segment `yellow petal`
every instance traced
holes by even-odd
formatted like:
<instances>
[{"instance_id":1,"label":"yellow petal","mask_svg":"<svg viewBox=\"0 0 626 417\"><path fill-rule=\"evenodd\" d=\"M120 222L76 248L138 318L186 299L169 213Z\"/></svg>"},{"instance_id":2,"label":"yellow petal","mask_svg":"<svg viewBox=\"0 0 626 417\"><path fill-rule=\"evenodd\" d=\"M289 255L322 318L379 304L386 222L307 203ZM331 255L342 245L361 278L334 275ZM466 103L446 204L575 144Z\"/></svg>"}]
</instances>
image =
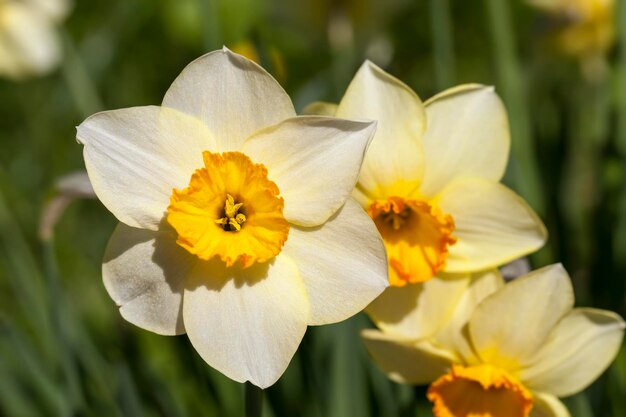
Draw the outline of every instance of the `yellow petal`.
<instances>
[{"instance_id":1,"label":"yellow petal","mask_svg":"<svg viewBox=\"0 0 626 417\"><path fill-rule=\"evenodd\" d=\"M479 178L464 178L454 182L444 190L436 201L442 211L451 215L455 223L453 236L457 238L456 245L450 246L444 272L467 272L483 270L499 266L535 251L543 245L547 238L547 232L543 223L523 199L501 184Z\"/></svg>"},{"instance_id":2,"label":"yellow petal","mask_svg":"<svg viewBox=\"0 0 626 417\"><path fill-rule=\"evenodd\" d=\"M317 325L333 323L346 319L362 310L387 287L387 264L383 243L372 221L356 202L349 199L341 209L323 225L315 228L292 227L283 252L297 263L299 271L306 287L311 306L311 316L309 325Z\"/></svg>"},{"instance_id":3,"label":"yellow petal","mask_svg":"<svg viewBox=\"0 0 626 417\"><path fill-rule=\"evenodd\" d=\"M510 144L510 131L505 107L493 88L474 84L455 87L438 94L427 102L426 111L428 126L423 138L424 154L426 167L420 193L425 196L433 196L437 194L455 179L466 177L480 177L498 182L502 177L508 160Z\"/></svg>"},{"instance_id":4,"label":"yellow petal","mask_svg":"<svg viewBox=\"0 0 626 417\"><path fill-rule=\"evenodd\" d=\"M167 209L173 188L185 188L194 170L202 165L202 151L216 148L210 131L197 119L171 109L153 106L131 108L98 113L85 120L77 129L77 140L84 145L84 158L89 177L98 198L120 221L130 226L157 230Z\"/></svg>"},{"instance_id":5,"label":"yellow petal","mask_svg":"<svg viewBox=\"0 0 626 417\"><path fill-rule=\"evenodd\" d=\"M220 261L199 262L188 277L184 293L183 318L186 331L193 346L208 364L236 382L248 381L262 388L270 386L282 375L294 354L305 332L310 313L306 290L294 262L282 253L268 263L254 265L246 269L236 267L225 268Z\"/></svg>"},{"instance_id":6,"label":"yellow petal","mask_svg":"<svg viewBox=\"0 0 626 417\"><path fill-rule=\"evenodd\" d=\"M438 348L428 342L417 342L406 339L399 339L376 330L368 329L361 333L366 348L379 367L395 382L421 385L429 383L447 372L449 368L457 359L452 353Z\"/></svg>"},{"instance_id":7,"label":"yellow petal","mask_svg":"<svg viewBox=\"0 0 626 417\"><path fill-rule=\"evenodd\" d=\"M442 277L436 277L424 283L414 284L409 284L403 287L389 287L374 301L365 310L377 326L387 334L408 339L418 339L429 338L448 321L461 297L468 287L470 279L469 275L458 275L442 274Z\"/></svg>"},{"instance_id":8,"label":"yellow petal","mask_svg":"<svg viewBox=\"0 0 626 417\"><path fill-rule=\"evenodd\" d=\"M472 274L470 283L466 291L464 291L460 299L456 304L453 314L439 330L434 337L437 343L447 349L455 352L465 363L472 364L476 364L480 362L477 358L467 333L467 325L473 312L476 308L484 299L497 291L504 285L504 281L497 270L493 270Z\"/></svg>"},{"instance_id":9,"label":"yellow petal","mask_svg":"<svg viewBox=\"0 0 626 417\"><path fill-rule=\"evenodd\" d=\"M555 396L545 393L533 392L533 398L534 402L530 417L571 417L571 415L563 403Z\"/></svg>"},{"instance_id":10,"label":"yellow petal","mask_svg":"<svg viewBox=\"0 0 626 417\"><path fill-rule=\"evenodd\" d=\"M172 230L154 231L132 228L120 223L115 230L110 239L105 252L102 269L104 284L109 294L119 307L121 315L128 321L144 329L163 335L175 335L185 333L182 317L182 299L186 275L196 263L196 258L175 244L176 235Z\"/></svg>"},{"instance_id":11,"label":"yellow petal","mask_svg":"<svg viewBox=\"0 0 626 417\"><path fill-rule=\"evenodd\" d=\"M220 151L239 151L244 140L256 130L273 125L296 114L289 97L278 83L262 68L253 62L224 48L207 54L190 63L175 80L166 94L163 101L164 106L173 108L196 117L204 122L214 134Z\"/></svg>"},{"instance_id":12,"label":"yellow petal","mask_svg":"<svg viewBox=\"0 0 626 417\"><path fill-rule=\"evenodd\" d=\"M469 334L478 355L485 362L511 370L520 365L538 351L546 342L555 325L572 309L574 301L573 289L568 274L559 263L535 271L516 279L482 301L473 313L469 323Z\"/></svg>"},{"instance_id":13,"label":"yellow petal","mask_svg":"<svg viewBox=\"0 0 626 417\"><path fill-rule=\"evenodd\" d=\"M624 336L625 322L619 315L609 311L585 308L577 308L572 311L561 320L554 329L546 342L537 353L526 361L520 375L530 388L552 394L560 397L572 395L582 390L592 383L610 364L615 358L620 348Z\"/></svg>"},{"instance_id":14,"label":"yellow petal","mask_svg":"<svg viewBox=\"0 0 626 417\"><path fill-rule=\"evenodd\" d=\"M324 102L320 101L316 101L309 104L303 109L302 114L307 115L335 116L337 111L338 105L334 103Z\"/></svg>"},{"instance_id":15,"label":"yellow petal","mask_svg":"<svg viewBox=\"0 0 626 417\"><path fill-rule=\"evenodd\" d=\"M351 119L366 119L379 121L377 131L365 158L359 179L359 186L371 197L376 199L394 195L402 196L408 194L418 186L423 174L424 163L421 139L426 125L424 108L420 99L408 86L367 60L361 67L353 79L339 105L336 116ZM394 194L388 194L391 189Z\"/></svg>"},{"instance_id":16,"label":"yellow petal","mask_svg":"<svg viewBox=\"0 0 626 417\"><path fill-rule=\"evenodd\" d=\"M285 217L289 222L308 227L321 225L343 205L354 188L367 146L375 132L375 123L354 121L318 116L298 116L257 132L246 141L242 150L255 161L267 165L269 178L277 184L285 201Z\"/></svg>"}]
</instances>

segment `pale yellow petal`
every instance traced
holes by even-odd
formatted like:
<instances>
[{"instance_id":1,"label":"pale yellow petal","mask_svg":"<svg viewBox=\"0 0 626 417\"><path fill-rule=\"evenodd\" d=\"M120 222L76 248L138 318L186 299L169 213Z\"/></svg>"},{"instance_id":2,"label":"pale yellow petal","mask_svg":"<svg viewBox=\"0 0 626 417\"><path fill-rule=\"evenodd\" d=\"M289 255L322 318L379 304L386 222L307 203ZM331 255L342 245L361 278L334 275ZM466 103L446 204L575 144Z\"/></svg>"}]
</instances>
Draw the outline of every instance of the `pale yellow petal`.
<instances>
[{"instance_id":1,"label":"pale yellow petal","mask_svg":"<svg viewBox=\"0 0 626 417\"><path fill-rule=\"evenodd\" d=\"M359 179L360 188L373 198L384 198L392 193L400 196L407 195L419 185L423 174L424 161L421 141L426 123L424 107L420 99L408 86L367 60L358 71L348 88L338 107L336 116L351 119L366 119L378 121L377 133L368 150Z\"/></svg>"},{"instance_id":2,"label":"pale yellow petal","mask_svg":"<svg viewBox=\"0 0 626 417\"><path fill-rule=\"evenodd\" d=\"M270 386L282 375L296 351L304 335L310 315L309 303L305 288L295 263L285 255L281 254L269 262L242 269L237 266L226 268L220 260L198 264L188 277L184 294L183 317L185 328L193 346L208 364L236 382L248 381L262 388Z\"/></svg>"},{"instance_id":3,"label":"pale yellow petal","mask_svg":"<svg viewBox=\"0 0 626 417\"><path fill-rule=\"evenodd\" d=\"M376 330L368 329L361 333L365 345L368 351L381 370L387 374L389 378L396 382L420 385L430 383L448 371L452 363L456 362L457 358L450 352L438 348L426 341L418 342L406 339L399 339Z\"/></svg>"},{"instance_id":4,"label":"pale yellow petal","mask_svg":"<svg viewBox=\"0 0 626 417\"><path fill-rule=\"evenodd\" d=\"M470 283L467 289L462 295L456 305L453 313L447 322L440 329L434 337L437 343L447 349L454 352L468 364L475 364L479 362L473 348L468 334L468 330L467 326L471 316L479 303L498 290L504 285L504 281L496 269L472 274Z\"/></svg>"},{"instance_id":5,"label":"pale yellow petal","mask_svg":"<svg viewBox=\"0 0 626 417\"><path fill-rule=\"evenodd\" d=\"M334 103L325 102L321 101L317 101L309 104L303 109L302 114L307 115L335 116L337 111L338 105Z\"/></svg>"},{"instance_id":6,"label":"pale yellow petal","mask_svg":"<svg viewBox=\"0 0 626 417\"><path fill-rule=\"evenodd\" d=\"M555 325L572 309L574 301L573 289L568 274L559 263L535 271L514 280L481 302L473 313L469 323L469 334L477 353L485 362L513 371L536 352L544 345Z\"/></svg>"},{"instance_id":7,"label":"pale yellow petal","mask_svg":"<svg viewBox=\"0 0 626 417\"><path fill-rule=\"evenodd\" d=\"M361 311L388 286L387 271L387 263L383 242L371 219L355 201L349 199L341 209L323 225L315 228L292 227L283 252L295 261L306 287L311 306L311 317L308 325L317 325L333 323L344 320Z\"/></svg>"},{"instance_id":8,"label":"pale yellow petal","mask_svg":"<svg viewBox=\"0 0 626 417\"><path fill-rule=\"evenodd\" d=\"M555 396L545 393L533 392L533 407L530 414L530 417L572 417L565 405Z\"/></svg>"},{"instance_id":9,"label":"pale yellow petal","mask_svg":"<svg viewBox=\"0 0 626 417\"><path fill-rule=\"evenodd\" d=\"M484 270L496 267L533 252L542 247L547 238L547 231L539 218L523 199L502 184L479 178L464 178L454 182L447 187L436 201L443 212L452 216L456 226L452 235L458 239L456 244L450 246L445 271L458 273Z\"/></svg>"},{"instance_id":10,"label":"pale yellow petal","mask_svg":"<svg viewBox=\"0 0 626 417\"><path fill-rule=\"evenodd\" d=\"M625 321L618 315L609 311L585 308L577 308L572 311L561 320L554 329L545 343L538 352L526 361L520 377L530 389L546 392L560 397L572 395L582 390L592 383L610 364L615 358L620 348L624 335Z\"/></svg>"},{"instance_id":11,"label":"pale yellow petal","mask_svg":"<svg viewBox=\"0 0 626 417\"><path fill-rule=\"evenodd\" d=\"M185 332L182 316L182 300L185 278L197 259L175 243L176 235L172 230L166 230L158 232L149 230L132 228L120 223L115 230L110 239L105 252L102 269L104 284L109 294L119 307L121 315L128 321L144 329L163 335L177 335Z\"/></svg>"},{"instance_id":12,"label":"pale yellow petal","mask_svg":"<svg viewBox=\"0 0 626 417\"><path fill-rule=\"evenodd\" d=\"M425 170L420 192L424 196L434 196L455 179L466 177L478 177L498 181L502 178L508 159L510 144L510 131L505 107L493 88L474 84L455 87L438 94L427 102L426 111L428 126L423 138Z\"/></svg>"},{"instance_id":13,"label":"pale yellow petal","mask_svg":"<svg viewBox=\"0 0 626 417\"><path fill-rule=\"evenodd\" d=\"M194 170L203 167L202 151L215 149L215 143L210 131L199 120L174 110L155 106L131 108L98 113L85 120L77 129L77 140L84 145L84 156L89 178L99 199L120 221L130 226L157 230L169 204L173 188L181 189L187 185Z\"/></svg>"},{"instance_id":14,"label":"pale yellow petal","mask_svg":"<svg viewBox=\"0 0 626 417\"><path fill-rule=\"evenodd\" d=\"M258 129L273 125L287 118L295 116L295 111L289 97L275 79L257 64L225 48L207 54L197 59L187 66L171 85L164 98L162 105L173 108L198 118L204 122L214 134L220 151L238 151L246 138Z\"/></svg>"},{"instance_id":15,"label":"pale yellow petal","mask_svg":"<svg viewBox=\"0 0 626 417\"><path fill-rule=\"evenodd\" d=\"M366 311L378 327L386 333L398 337L409 339L421 339L430 337L449 320L457 304L468 287L470 280L469 275L457 275L443 274L423 283L411 284L401 287L389 287L373 302L369 305Z\"/></svg>"},{"instance_id":16,"label":"pale yellow petal","mask_svg":"<svg viewBox=\"0 0 626 417\"><path fill-rule=\"evenodd\" d=\"M361 122L318 116L298 116L257 132L244 143L242 151L255 162L264 164L268 169L268 178L277 184L281 195L285 201L284 216L290 222L302 226L311 227L321 225L343 205L354 188L367 146L373 136L376 126L374 122Z\"/></svg>"}]
</instances>

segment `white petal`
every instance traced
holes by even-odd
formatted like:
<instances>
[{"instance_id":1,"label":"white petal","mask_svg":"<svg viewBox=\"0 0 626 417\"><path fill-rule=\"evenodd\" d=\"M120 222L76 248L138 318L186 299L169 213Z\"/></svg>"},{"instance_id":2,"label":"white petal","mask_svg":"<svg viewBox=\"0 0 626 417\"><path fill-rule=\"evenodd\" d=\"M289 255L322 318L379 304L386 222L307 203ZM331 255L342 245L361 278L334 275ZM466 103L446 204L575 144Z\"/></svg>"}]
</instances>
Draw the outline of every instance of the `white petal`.
<instances>
[{"instance_id":1,"label":"white petal","mask_svg":"<svg viewBox=\"0 0 626 417\"><path fill-rule=\"evenodd\" d=\"M469 275L459 275L441 274L440 277L436 277L424 283L410 284L403 287L390 287L385 290L382 295L369 305L366 311L377 326L387 334L408 339L420 339L432 337L438 329L444 325L451 316L462 295L469 285L470 279Z\"/></svg>"},{"instance_id":2,"label":"white petal","mask_svg":"<svg viewBox=\"0 0 626 417\"><path fill-rule=\"evenodd\" d=\"M243 270L236 266L227 269L221 261L203 262L188 276L183 303L183 315L185 327L192 344L207 363L233 380L240 382L248 381L262 388L272 385L284 372L304 335L309 319L309 303L304 285L294 262L282 253L269 263L257 264Z\"/></svg>"},{"instance_id":3,"label":"white petal","mask_svg":"<svg viewBox=\"0 0 626 417\"><path fill-rule=\"evenodd\" d=\"M449 247L448 255L445 272L461 272L478 271L493 268L535 251L543 245L547 238L547 232L543 223L523 199L501 184L478 178L465 178L454 182L443 191L439 198L438 203L442 211L452 216L455 223L453 235L458 238L457 243Z\"/></svg>"},{"instance_id":4,"label":"white petal","mask_svg":"<svg viewBox=\"0 0 626 417\"><path fill-rule=\"evenodd\" d=\"M109 241L104 257L102 270L104 283L109 295L119 305L121 315L128 321L140 327L162 335L177 335L185 332L182 316L182 299L184 288L184 279L195 263L197 259L175 243L176 235L171 231L156 232L148 230L132 228L120 223L115 230Z\"/></svg>"},{"instance_id":5,"label":"white petal","mask_svg":"<svg viewBox=\"0 0 626 417\"><path fill-rule=\"evenodd\" d=\"M456 305L453 313L448 321L440 329L435 336L437 343L447 349L454 352L467 363L473 364L479 362L478 361L467 332L467 325L472 314L481 301L498 290L504 285L504 281L496 269L488 271L472 274L469 286L464 292Z\"/></svg>"},{"instance_id":6,"label":"white petal","mask_svg":"<svg viewBox=\"0 0 626 417\"><path fill-rule=\"evenodd\" d=\"M0 74L16 79L34 75L42 75L52 70L59 62L61 58L61 49L59 39L52 22L48 20L44 14L34 8L18 2L3 2L0 17Z\"/></svg>"},{"instance_id":7,"label":"white petal","mask_svg":"<svg viewBox=\"0 0 626 417\"><path fill-rule=\"evenodd\" d=\"M423 138L424 156L426 165L420 193L427 196L434 196L454 179L467 176L486 178L497 182L503 177L508 158L510 145L510 133L506 109L492 87L477 85L463 85L444 91L427 102L426 107L428 126Z\"/></svg>"},{"instance_id":8,"label":"white petal","mask_svg":"<svg viewBox=\"0 0 626 417\"><path fill-rule=\"evenodd\" d=\"M373 198L384 198L393 193L397 195L406 195L418 186L423 174L424 165L422 145L421 141L426 122L424 107L420 99L408 86L367 60L361 67L353 79L339 105L336 116L351 119L369 119L378 121L378 128L364 161L359 180L360 186Z\"/></svg>"},{"instance_id":9,"label":"white petal","mask_svg":"<svg viewBox=\"0 0 626 417\"><path fill-rule=\"evenodd\" d=\"M355 201L349 199L336 215L320 227L314 228L306 228L292 227L284 251L297 265L307 290L311 306L311 317L308 325L317 325L333 323L344 320L362 310L388 286L386 253L382 240L372 220Z\"/></svg>"},{"instance_id":10,"label":"white petal","mask_svg":"<svg viewBox=\"0 0 626 417\"><path fill-rule=\"evenodd\" d=\"M374 133L375 122L359 122L319 116L301 116L286 120L279 124L262 130L256 133L244 143L243 152L255 162L265 164L268 169L268 177L277 184L285 202L284 215L289 222L308 227L321 225L344 204L354 188L367 146Z\"/></svg>"},{"instance_id":11,"label":"white petal","mask_svg":"<svg viewBox=\"0 0 626 417\"><path fill-rule=\"evenodd\" d=\"M559 263L532 272L511 282L481 302L474 312L469 323L469 333L477 353L485 362L506 367L514 363L521 364L545 344L549 334L562 317L572 309L574 301L573 289L568 274Z\"/></svg>"},{"instance_id":12,"label":"white petal","mask_svg":"<svg viewBox=\"0 0 626 417\"><path fill-rule=\"evenodd\" d=\"M289 97L275 79L262 68L253 62L224 48L207 54L197 59L187 66L171 85L164 98L163 105L177 109L202 120L214 134L220 151L238 151L246 138L258 129L275 124L287 118L295 116L295 111Z\"/></svg>"},{"instance_id":13,"label":"white petal","mask_svg":"<svg viewBox=\"0 0 626 417\"><path fill-rule=\"evenodd\" d=\"M620 348L624 333L625 324L623 319L618 315L612 312L594 309L579 308L573 310L558 323L545 344L534 356L526 361L525 368L520 372L520 377L530 389L542 391L561 397L572 395L584 389L594 381L610 364L615 358Z\"/></svg>"},{"instance_id":14,"label":"white petal","mask_svg":"<svg viewBox=\"0 0 626 417\"><path fill-rule=\"evenodd\" d=\"M415 343L415 341L399 339L375 330L369 329L361 333L365 346L374 360L387 375L395 382L420 385L429 383L448 372L451 364L457 360L452 353L437 348L428 342Z\"/></svg>"},{"instance_id":15,"label":"white petal","mask_svg":"<svg viewBox=\"0 0 626 417\"><path fill-rule=\"evenodd\" d=\"M47 17L52 20L57 22L61 20L66 17L71 7L71 0L25 0L25 3L29 4L33 7L37 9Z\"/></svg>"},{"instance_id":16,"label":"white petal","mask_svg":"<svg viewBox=\"0 0 626 417\"><path fill-rule=\"evenodd\" d=\"M533 392L533 407L530 414L530 417L572 417L565 405L556 397L552 395L544 393Z\"/></svg>"},{"instance_id":17,"label":"white petal","mask_svg":"<svg viewBox=\"0 0 626 417\"><path fill-rule=\"evenodd\" d=\"M77 140L84 145L85 164L93 187L99 199L120 221L130 226L156 230L168 206L173 188L186 188L194 170L203 167L202 151L215 149L214 141L210 132L199 120L171 109L150 106L124 109L98 113L85 120L77 129Z\"/></svg>"},{"instance_id":18,"label":"white petal","mask_svg":"<svg viewBox=\"0 0 626 417\"><path fill-rule=\"evenodd\" d=\"M324 102L320 101L316 101L309 104L303 109L302 114L307 115L333 116L335 116L337 111L338 105L334 103Z\"/></svg>"}]
</instances>

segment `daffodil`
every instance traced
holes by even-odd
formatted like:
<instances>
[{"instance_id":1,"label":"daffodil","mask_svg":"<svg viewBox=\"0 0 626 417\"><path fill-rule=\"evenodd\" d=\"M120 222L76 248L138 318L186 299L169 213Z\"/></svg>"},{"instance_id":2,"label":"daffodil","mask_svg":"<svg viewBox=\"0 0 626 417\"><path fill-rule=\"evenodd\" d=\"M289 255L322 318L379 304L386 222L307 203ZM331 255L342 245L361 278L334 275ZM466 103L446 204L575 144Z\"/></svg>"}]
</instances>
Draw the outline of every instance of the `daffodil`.
<instances>
[{"instance_id":1,"label":"daffodil","mask_svg":"<svg viewBox=\"0 0 626 417\"><path fill-rule=\"evenodd\" d=\"M164 336L186 333L196 350L208 364L236 381L249 381L263 388L273 384L285 370L309 325L334 323L357 313L382 292L387 284L384 246L371 219L349 197L358 176L364 153L375 130L375 123L322 117L297 117L289 97L268 73L251 61L226 49L207 54L187 66L165 94L162 106L139 107L105 112L91 116L78 127L78 141L83 144L86 168L97 197L121 222L112 235L103 260L104 285L127 321Z\"/></svg>"},{"instance_id":2,"label":"daffodil","mask_svg":"<svg viewBox=\"0 0 626 417\"><path fill-rule=\"evenodd\" d=\"M417 95L406 85L370 62L364 62L338 105L315 103L305 111L312 113L336 115L340 117L378 120L378 129L366 155L354 195L375 222L384 240L388 255L390 284L397 287L427 281L442 272L465 273L492 268L534 251L545 243L546 231L540 220L519 196L500 183L507 163L510 143L510 134L505 108L492 87L477 85L463 85L444 91L423 104Z\"/></svg>"},{"instance_id":3,"label":"daffodil","mask_svg":"<svg viewBox=\"0 0 626 417\"><path fill-rule=\"evenodd\" d=\"M564 53L580 59L584 69L593 70L603 58L613 45L615 41L615 0L527 0L530 4L546 12L555 22L553 32L553 39L556 47Z\"/></svg>"},{"instance_id":4,"label":"daffodil","mask_svg":"<svg viewBox=\"0 0 626 417\"><path fill-rule=\"evenodd\" d=\"M558 398L575 394L591 384L611 363L619 350L626 325L622 318L613 312L589 308L574 308L574 295L569 277L561 265L554 265L530 273L506 284L495 270L460 279L467 289L443 298L435 286L428 289L441 305L429 310L433 322L417 319L411 332L400 329L384 333L377 330L367 330L362 333L368 350L378 364L394 381L413 384L430 384L427 394L436 417L462 417L471 416L494 417L566 417L570 414Z\"/></svg>"},{"instance_id":5,"label":"daffodil","mask_svg":"<svg viewBox=\"0 0 626 417\"><path fill-rule=\"evenodd\" d=\"M70 6L68 0L0 0L0 75L12 79L19 79L35 75L43 75L57 66L61 58L61 48L55 25L66 16Z\"/></svg>"}]
</instances>

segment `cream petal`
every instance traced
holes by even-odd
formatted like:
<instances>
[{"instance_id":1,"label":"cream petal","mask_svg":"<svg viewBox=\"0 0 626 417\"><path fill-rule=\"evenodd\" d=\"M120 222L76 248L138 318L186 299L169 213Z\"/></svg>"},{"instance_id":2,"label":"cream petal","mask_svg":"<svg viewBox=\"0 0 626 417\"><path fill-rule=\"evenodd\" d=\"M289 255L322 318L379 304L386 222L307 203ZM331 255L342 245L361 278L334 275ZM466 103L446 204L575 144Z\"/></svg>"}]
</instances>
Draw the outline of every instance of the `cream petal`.
<instances>
[{"instance_id":1,"label":"cream petal","mask_svg":"<svg viewBox=\"0 0 626 417\"><path fill-rule=\"evenodd\" d=\"M615 358L620 348L624 334L625 322L618 314L608 311L586 308L577 308L572 311L561 320L554 329L546 342L534 356L526 361L525 368L520 372L520 377L530 389L546 392L560 397L572 395L584 389L603 373Z\"/></svg>"},{"instance_id":2,"label":"cream petal","mask_svg":"<svg viewBox=\"0 0 626 417\"><path fill-rule=\"evenodd\" d=\"M542 247L547 238L547 231L539 218L523 199L502 184L479 178L465 178L456 181L449 185L436 200L442 211L452 216L455 223L453 235L458 238L456 244L450 246L445 271L458 273L484 270L496 267L533 252Z\"/></svg>"},{"instance_id":3,"label":"cream petal","mask_svg":"<svg viewBox=\"0 0 626 417\"><path fill-rule=\"evenodd\" d=\"M448 371L452 363L456 362L455 356L450 352L437 348L429 342L417 342L406 339L399 339L376 330L368 329L361 333L366 348L379 367L395 382L420 385L430 383Z\"/></svg>"},{"instance_id":4,"label":"cream petal","mask_svg":"<svg viewBox=\"0 0 626 417\"><path fill-rule=\"evenodd\" d=\"M295 263L282 253L268 263L256 264L244 270L237 266L226 268L220 260L199 263L187 278L183 307L183 319L190 341L203 359L211 366L235 381L241 382L248 381L262 388L272 385L284 372L304 335L310 315L309 303L305 288Z\"/></svg>"},{"instance_id":5,"label":"cream petal","mask_svg":"<svg viewBox=\"0 0 626 417\"><path fill-rule=\"evenodd\" d=\"M187 66L171 85L164 98L162 105L173 108L198 118L204 122L214 134L220 151L238 151L246 138L257 130L277 123L287 118L295 116L295 111L289 97L275 79L254 62L225 48L207 54L197 59Z\"/></svg>"},{"instance_id":6,"label":"cream petal","mask_svg":"<svg viewBox=\"0 0 626 417\"><path fill-rule=\"evenodd\" d=\"M367 307L366 311L375 324L387 334L408 339L422 339L432 337L438 329L445 325L468 286L470 281L469 275L458 275L443 274L424 283L410 284L403 287L389 287L375 300Z\"/></svg>"},{"instance_id":7,"label":"cream petal","mask_svg":"<svg viewBox=\"0 0 626 417\"><path fill-rule=\"evenodd\" d=\"M176 235L168 230L158 232L133 228L120 223L115 230L109 241L105 252L102 269L104 284L109 294L119 307L121 315L128 321L144 329L163 335L175 335L185 333L182 317L182 299L184 288L184 279L196 262L196 258L175 243Z\"/></svg>"},{"instance_id":8,"label":"cream petal","mask_svg":"<svg viewBox=\"0 0 626 417\"><path fill-rule=\"evenodd\" d=\"M311 317L308 325L318 325L338 322L346 319L362 310L388 286L387 263L383 242L373 222L356 202L349 199L336 215L320 227L314 228L292 227L283 252L295 261L306 287L311 306Z\"/></svg>"},{"instance_id":9,"label":"cream petal","mask_svg":"<svg viewBox=\"0 0 626 417\"><path fill-rule=\"evenodd\" d=\"M203 167L202 151L215 149L214 139L208 129L197 119L171 109L152 106L131 108L98 113L85 120L77 129L77 140L84 145L84 158L90 180L99 199L120 221L130 226L157 230L167 208L173 188L183 188L187 186L194 170Z\"/></svg>"},{"instance_id":10,"label":"cream petal","mask_svg":"<svg viewBox=\"0 0 626 417\"><path fill-rule=\"evenodd\" d=\"M277 125L258 131L244 143L243 152L255 162L265 164L268 169L268 177L277 184L285 201L284 216L289 222L308 227L321 225L343 205L354 188L367 146L373 135L376 127L375 122L360 122L317 116L301 116L286 120Z\"/></svg>"},{"instance_id":11,"label":"cream petal","mask_svg":"<svg viewBox=\"0 0 626 417\"><path fill-rule=\"evenodd\" d=\"M408 86L367 60L358 71L348 88L338 107L336 116L351 119L369 119L378 121L377 131L366 155L359 179L359 184L372 199L385 198L390 195L407 195L418 186L422 178L424 166L423 153L421 141L426 123L424 107L420 99Z\"/></svg>"},{"instance_id":12,"label":"cream petal","mask_svg":"<svg viewBox=\"0 0 626 417\"><path fill-rule=\"evenodd\" d=\"M530 417L572 417L565 405L556 397L552 395L544 393L533 392L533 407L530 414Z\"/></svg>"},{"instance_id":13,"label":"cream petal","mask_svg":"<svg viewBox=\"0 0 626 417\"><path fill-rule=\"evenodd\" d=\"M72 5L70 0L24 0L24 2L30 5L38 10L50 19L56 22L60 21L67 16Z\"/></svg>"},{"instance_id":14,"label":"cream petal","mask_svg":"<svg viewBox=\"0 0 626 417\"><path fill-rule=\"evenodd\" d=\"M506 109L492 87L471 84L460 86L444 91L427 102L426 111L428 127L423 137L424 156L426 165L420 193L426 196L434 196L455 179L469 176L489 179L498 182L502 177L506 167L510 145L510 134Z\"/></svg>"},{"instance_id":15,"label":"cream petal","mask_svg":"<svg viewBox=\"0 0 626 417\"><path fill-rule=\"evenodd\" d=\"M559 263L535 271L514 280L481 302L473 313L469 323L469 334L477 353L484 362L509 369L520 365L543 346L555 325L572 309L574 301L573 289L568 274Z\"/></svg>"},{"instance_id":16,"label":"cream petal","mask_svg":"<svg viewBox=\"0 0 626 417\"><path fill-rule=\"evenodd\" d=\"M325 102L321 101L317 101L309 104L303 109L302 114L307 115L333 116L335 116L337 111L338 105L334 103Z\"/></svg>"},{"instance_id":17,"label":"cream petal","mask_svg":"<svg viewBox=\"0 0 626 417\"><path fill-rule=\"evenodd\" d=\"M504 285L504 281L497 270L491 270L472 274L470 283L466 291L464 291L460 299L457 303L453 313L447 322L440 329L434 337L438 345L454 352L468 364L475 364L479 362L470 341L467 326L471 316L479 303L498 290Z\"/></svg>"},{"instance_id":18,"label":"cream petal","mask_svg":"<svg viewBox=\"0 0 626 417\"><path fill-rule=\"evenodd\" d=\"M18 79L34 75L42 75L52 70L60 61L62 53L59 39L52 22L42 13L34 8L18 2L7 2L2 4L2 10L0 14L0 74L14 79Z\"/></svg>"}]
</instances>

